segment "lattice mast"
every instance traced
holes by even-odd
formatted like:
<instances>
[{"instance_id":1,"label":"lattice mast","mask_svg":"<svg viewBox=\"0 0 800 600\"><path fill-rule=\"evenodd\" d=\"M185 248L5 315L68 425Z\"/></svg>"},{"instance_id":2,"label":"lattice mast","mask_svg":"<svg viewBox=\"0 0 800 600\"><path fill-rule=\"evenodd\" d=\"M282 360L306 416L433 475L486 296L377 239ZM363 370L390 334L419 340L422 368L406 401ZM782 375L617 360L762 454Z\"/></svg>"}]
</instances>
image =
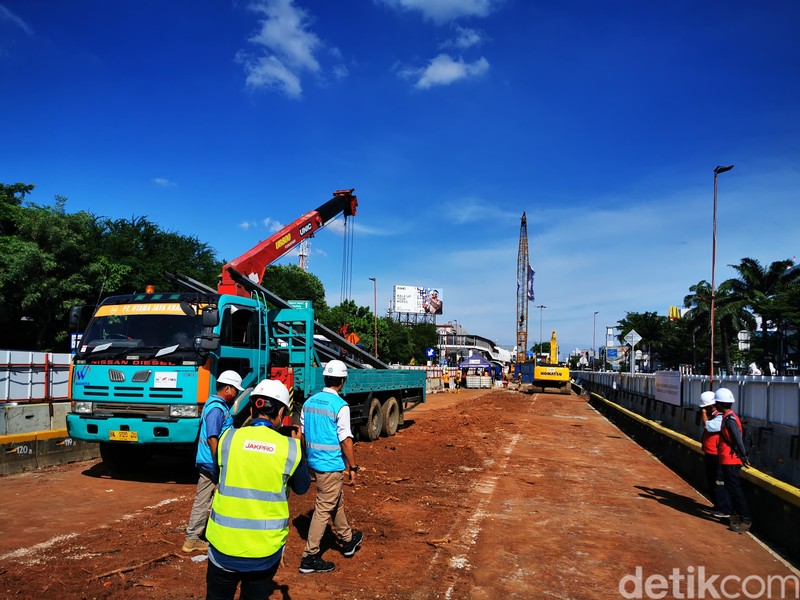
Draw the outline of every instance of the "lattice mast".
<instances>
[{"instance_id":1,"label":"lattice mast","mask_svg":"<svg viewBox=\"0 0 800 600\"><path fill-rule=\"evenodd\" d=\"M516 312L517 334L516 338L517 348L517 364L525 361L527 348L528 326L528 269L529 261L527 223L526 215L524 211L521 220L517 265L517 297Z\"/></svg>"}]
</instances>

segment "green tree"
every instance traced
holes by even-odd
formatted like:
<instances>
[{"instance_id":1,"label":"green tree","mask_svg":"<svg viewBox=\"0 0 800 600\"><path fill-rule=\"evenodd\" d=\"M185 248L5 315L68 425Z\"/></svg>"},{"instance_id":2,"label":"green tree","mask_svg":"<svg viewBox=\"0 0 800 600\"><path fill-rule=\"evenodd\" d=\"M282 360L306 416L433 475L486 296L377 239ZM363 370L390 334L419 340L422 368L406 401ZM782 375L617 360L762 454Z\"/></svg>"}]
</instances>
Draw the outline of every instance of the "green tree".
<instances>
[{"instance_id":1,"label":"green tree","mask_svg":"<svg viewBox=\"0 0 800 600\"><path fill-rule=\"evenodd\" d=\"M316 275L306 272L297 265L277 266L267 266L262 281L262 285L284 300L310 300L315 311L316 317L319 321L321 316L325 314L328 308L325 298L325 290L321 281Z\"/></svg>"},{"instance_id":2,"label":"green tree","mask_svg":"<svg viewBox=\"0 0 800 600\"><path fill-rule=\"evenodd\" d=\"M661 357L663 340L668 321L667 316L660 316L654 312L637 313L628 312L624 318L618 321L617 327L620 331L619 343L625 344L624 336L628 334L631 330L635 330L642 338L636 348L647 352L650 356L650 368L657 364Z\"/></svg>"},{"instance_id":3,"label":"green tree","mask_svg":"<svg viewBox=\"0 0 800 600\"><path fill-rule=\"evenodd\" d=\"M16 219L25 196L31 193L36 186L22 183L18 183L9 185L0 183L0 235L4 236L8 235L12 235L17 232Z\"/></svg>"},{"instance_id":4,"label":"green tree","mask_svg":"<svg viewBox=\"0 0 800 600\"><path fill-rule=\"evenodd\" d=\"M107 293L125 293L142 292L147 285L155 285L157 289L164 291L173 289L174 285L163 276L165 272L180 272L215 288L223 263L216 260L214 252L207 244L200 242L197 238L163 230L145 217L134 217L130 219L103 219L99 223L102 233L99 252L111 260L129 268L129 276L117 287L106 286Z\"/></svg>"},{"instance_id":5,"label":"green tree","mask_svg":"<svg viewBox=\"0 0 800 600\"><path fill-rule=\"evenodd\" d=\"M107 259L98 253L100 232L92 215L85 212L70 214L65 211L66 198L56 197L55 205L51 207L30 204L16 212L14 223L16 234L0 237L0 303L3 307L0 317L0 326L11 347L38 350L67 349L67 313L72 304L82 304L98 295L103 284L118 285L129 272L127 268Z\"/></svg>"},{"instance_id":6,"label":"green tree","mask_svg":"<svg viewBox=\"0 0 800 600\"><path fill-rule=\"evenodd\" d=\"M780 303L775 302L776 298L787 289L789 285L800 277L800 270L790 269L794 262L790 260L773 261L768 267L764 267L754 258L743 258L739 265L729 265L738 272L738 278L730 281L730 291L740 299L742 310L749 309L755 314L761 316L761 350L764 362L779 354L779 346L777 335L770 339L769 330L777 327L781 320Z\"/></svg>"}]
</instances>

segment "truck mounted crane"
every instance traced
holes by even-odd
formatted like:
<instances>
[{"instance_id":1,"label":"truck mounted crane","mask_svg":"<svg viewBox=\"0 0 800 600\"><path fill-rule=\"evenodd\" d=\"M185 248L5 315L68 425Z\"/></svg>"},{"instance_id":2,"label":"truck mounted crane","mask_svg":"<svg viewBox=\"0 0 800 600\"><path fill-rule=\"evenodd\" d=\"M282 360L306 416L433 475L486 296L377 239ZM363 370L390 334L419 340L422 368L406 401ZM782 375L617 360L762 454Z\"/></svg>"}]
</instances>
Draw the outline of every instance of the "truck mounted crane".
<instances>
[{"instance_id":1,"label":"truck mounted crane","mask_svg":"<svg viewBox=\"0 0 800 600\"><path fill-rule=\"evenodd\" d=\"M97 306L73 358L70 373L71 412L66 418L70 438L99 444L101 457L111 470L122 471L143 468L151 455L177 446L194 447L200 428L200 416L204 403L216 389L216 376L228 369L241 374L244 390L234 405L235 418L243 413L253 387L267 377L285 382L295 407L324 387L323 364L332 358L331 349L315 343L314 332L321 333L361 359L351 369L342 394L350 406L351 423L363 439L375 440L379 435L394 435L408 409L425 400L425 372L393 369L316 322L310 300L282 300L260 284L265 268L338 215L354 216L358 202L351 189L335 191L333 199L303 216L224 267L217 290L178 273L169 275L185 292L146 292L108 297ZM70 323L78 327L82 306L70 310Z\"/></svg>"}]
</instances>

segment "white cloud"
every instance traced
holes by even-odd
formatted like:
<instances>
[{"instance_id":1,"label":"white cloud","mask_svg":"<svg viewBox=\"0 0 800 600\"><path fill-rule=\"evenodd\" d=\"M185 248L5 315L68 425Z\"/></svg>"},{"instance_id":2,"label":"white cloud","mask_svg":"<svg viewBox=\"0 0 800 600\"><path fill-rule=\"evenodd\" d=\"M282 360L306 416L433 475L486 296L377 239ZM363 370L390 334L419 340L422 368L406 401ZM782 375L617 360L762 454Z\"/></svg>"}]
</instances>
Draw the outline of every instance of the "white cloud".
<instances>
[{"instance_id":1,"label":"white cloud","mask_svg":"<svg viewBox=\"0 0 800 600\"><path fill-rule=\"evenodd\" d=\"M456 26L455 30L456 32L455 37L446 40L442 45L443 48L453 47L462 50L478 45L484 41L484 37L482 33L475 29L467 28Z\"/></svg>"},{"instance_id":2,"label":"white cloud","mask_svg":"<svg viewBox=\"0 0 800 600\"><path fill-rule=\"evenodd\" d=\"M449 54L443 53L431 60L427 67L423 69L402 71L401 74L405 76L420 76L414 87L421 89L427 89L437 85L448 85L459 80L480 77L489 70L489 62L483 57L471 63L465 62L461 59L455 60Z\"/></svg>"},{"instance_id":3,"label":"white cloud","mask_svg":"<svg viewBox=\"0 0 800 600\"><path fill-rule=\"evenodd\" d=\"M514 221L518 222L520 215L515 212L505 211L499 208L496 203L476 197L465 197L449 203L445 207L445 212L455 225L484 222L488 219L495 220Z\"/></svg>"},{"instance_id":4,"label":"white cloud","mask_svg":"<svg viewBox=\"0 0 800 600\"><path fill-rule=\"evenodd\" d=\"M153 179L153 183L160 187L176 187L177 184L165 178L158 177Z\"/></svg>"},{"instance_id":5,"label":"white cloud","mask_svg":"<svg viewBox=\"0 0 800 600\"><path fill-rule=\"evenodd\" d=\"M498 7L505 0L376 0L397 10L418 11L426 18L437 23L442 23L465 17L486 17Z\"/></svg>"},{"instance_id":6,"label":"white cloud","mask_svg":"<svg viewBox=\"0 0 800 600\"><path fill-rule=\"evenodd\" d=\"M4 21L9 22L20 29L25 33L29 35L33 35L33 31L29 25L21 18L2 5L0 5L0 22Z\"/></svg>"},{"instance_id":7,"label":"white cloud","mask_svg":"<svg viewBox=\"0 0 800 600\"><path fill-rule=\"evenodd\" d=\"M271 218L267 217L262 220L262 225L272 232L276 232L282 229L285 226L281 223Z\"/></svg>"},{"instance_id":8,"label":"white cloud","mask_svg":"<svg viewBox=\"0 0 800 600\"><path fill-rule=\"evenodd\" d=\"M243 64L247 75L246 84L252 88L274 88L293 98L298 98L302 95L301 75L305 73L317 73L321 68L314 54L321 44L316 34L309 30L309 19L306 12L295 5L293 0L260 0L250 5L250 9L264 16L259 31L248 40L261 49L264 55L254 56L241 52L237 55L237 61Z\"/></svg>"},{"instance_id":9,"label":"white cloud","mask_svg":"<svg viewBox=\"0 0 800 600\"><path fill-rule=\"evenodd\" d=\"M239 227L245 231L249 230L251 228L257 227L257 223L253 221L243 221L243 222L239 224Z\"/></svg>"}]
</instances>

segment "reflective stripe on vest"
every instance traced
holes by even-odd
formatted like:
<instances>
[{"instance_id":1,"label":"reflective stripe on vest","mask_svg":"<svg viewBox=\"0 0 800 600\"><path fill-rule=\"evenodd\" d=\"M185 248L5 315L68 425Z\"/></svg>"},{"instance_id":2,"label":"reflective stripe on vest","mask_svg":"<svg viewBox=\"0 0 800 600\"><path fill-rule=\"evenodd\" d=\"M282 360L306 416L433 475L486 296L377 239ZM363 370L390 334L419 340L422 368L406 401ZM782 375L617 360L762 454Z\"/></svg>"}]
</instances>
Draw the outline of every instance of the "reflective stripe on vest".
<instances>
[{"instance_id":1,"label":"reflective stripe on vest","mask_svg":"<svg viewBox=\"0 0 800 600\"><path fill-rule=\"evenodd\" d=\"M743 463L741 459L735 451L734 445L735 443L727 427L727 416L723 418L723 423L719 440L719 460L721 465L742 465ZM734 412L728 413L733 417L741 435L743 431L740 419Z\"/></svg>"},{"instance_id":2,"label":"reflective stripe on vest","mask_svg":"<svg viewBox=\"0 0 800 600\"><path fill-rule=\"evenodd\" d=\"M344 471L345 465L338 435L336 419L339 412L347 403L338 394L322 391L314 395L305 402L302 409L303 413L304 430L309 466L313 469L320 472L337 472Z\"/></svg>"},{"instance_id":3,"label":"reflective stripe on vest","mask_svg":"<svg viewBox=\"0 0 800 600\"><path fill-rule=\"evenodd\" d=\"M219 450L220 482L214 498L206 533L208 540L221 552L232 556L248 558L260 558L272 555L285 545L289 527L288 480L301 461L299 440L286 437L265 426L252 426L226 432L222 437Z\"/></svg>"}]
</instances>

